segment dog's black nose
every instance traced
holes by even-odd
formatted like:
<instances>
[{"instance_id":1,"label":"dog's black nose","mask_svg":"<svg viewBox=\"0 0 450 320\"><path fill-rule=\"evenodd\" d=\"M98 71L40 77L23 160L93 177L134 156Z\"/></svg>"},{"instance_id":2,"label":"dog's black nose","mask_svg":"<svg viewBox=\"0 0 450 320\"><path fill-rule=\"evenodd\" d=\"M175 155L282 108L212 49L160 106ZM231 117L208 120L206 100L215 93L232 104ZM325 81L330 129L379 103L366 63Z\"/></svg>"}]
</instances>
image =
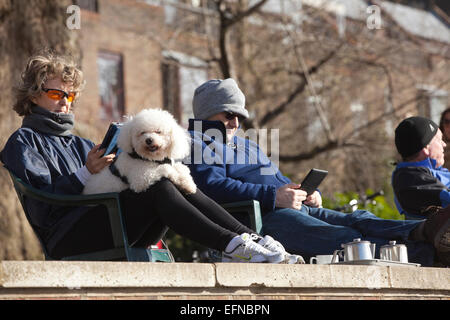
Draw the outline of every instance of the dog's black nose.
<instances>
[{"instance_id":1,"label":"dog's black nose","mask_svg":"<svg viewBox=\"0 0 450 320\"><path fill-rule=\"evenodd\" d=\"M145 141L147 145L151 145L153 143L153 139L149 138L148 137Z\"/></svg>"}]
</instances>

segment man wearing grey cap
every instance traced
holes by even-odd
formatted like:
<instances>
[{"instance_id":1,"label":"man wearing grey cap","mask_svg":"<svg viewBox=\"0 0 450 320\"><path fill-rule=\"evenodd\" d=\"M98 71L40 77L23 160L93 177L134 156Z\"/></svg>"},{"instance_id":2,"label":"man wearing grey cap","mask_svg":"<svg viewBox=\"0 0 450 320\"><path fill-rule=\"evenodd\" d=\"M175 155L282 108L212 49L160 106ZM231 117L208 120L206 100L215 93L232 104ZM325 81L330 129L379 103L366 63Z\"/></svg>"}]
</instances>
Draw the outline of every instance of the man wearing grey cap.
<instances>
[{"instance_id":1,"label":"man wearing grey cap","mask_svg":"<svg viewBox=\"0 0 450 320\"><path fill-rule=\"evenodd\" d=\"M293 182L282 174L278 168L262 151L256 143L235 135L242 120L249 117L248 112L245 108L245 96L233 79L206 81L195 90L193 101L194 119L190 119L189 128L192 138L192 147L191 158L185 162L190 166L192 175L198 187L210 197L220 203L234 202L253 199L259 201L261 206L263 227L262 232L275 238L290 252L301 255L306 259L318 254L331 254L343 244L358 238L364 238L381 247L393 239L407 244L409 260L426 266L432 266L435 262L434 249L450 249L449 227L444 223L437 224L428 220L412 221L390 220L379 218L367 211L359 210L351 214L347 214L323 208L321 196L318 190L308 197L305 191L299 189L300 185ZM449 253L447 254L440 258L443 264L450 265ZM423 235L424 224L427 230L432 230L433 236L427 237ZM441 244L441 237L445 243L438 248L433 246L437 240ZM264 169L275 168L271 172ZM440 239L435 239L438 234Z\"/></svg>"}]
</instances>

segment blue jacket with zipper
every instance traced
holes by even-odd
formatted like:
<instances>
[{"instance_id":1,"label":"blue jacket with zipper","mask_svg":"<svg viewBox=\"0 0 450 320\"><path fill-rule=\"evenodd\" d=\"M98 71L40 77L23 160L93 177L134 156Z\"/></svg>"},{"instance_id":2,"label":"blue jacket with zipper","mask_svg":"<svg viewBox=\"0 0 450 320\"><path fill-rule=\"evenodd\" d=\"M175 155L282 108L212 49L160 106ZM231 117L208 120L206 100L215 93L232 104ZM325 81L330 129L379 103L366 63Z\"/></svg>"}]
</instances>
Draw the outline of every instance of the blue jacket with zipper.
<instances>
[{"instance_id":1,"label":"blue jacket with zipper","mask_svg":"<svg viewBox=\"0 0 450 320\"><path fill-rule=\"evenodd\" d=\"M192 147L190 159L184 162L190 167L192 176L200 189L209 197L220 203L233 202L254 199L260 202L263 215L275 209L276 190L280 187L291 182L288 178L282 175L278 168L259 147L254 141L235 136L230 143L224 143L226 133L223 122L189 119L189 129L192 139Z\"/></svg>"},{"instance_id":2,"label":"blue jacket with zipper","mask_svg":"<svg viewBox=\"0 0 450 320\"><path fill-rule=\"evenodd\" d=\"M430 206L438 206L445 207L450 204L450 172L445 168L441 167L437 167L435 159L428 158L424 160L416 162L404 162L398 163L392 175L392 185L394 190L396 206L400 213L413 216L424 217L426 209Z\"/></svg>"},{"instance_id":3,"label":"blue jacket with zipper","mask_svg":"<svg viewBox=\"0 0 450 320\"><path fill-rule=\"evenodd\" d=\"M85 165L88 153L95 144L90 141L73 135L65 136L58 136L42 133L23 126L11 135L0 155L1 160L7 168L26 183L41 190L57 194L80 194L83 189L83 185L76 176L75 172ZM26 205L30 214L31 223L44 241L48 250L52 248L88 209L84 207L71 208L47 205L31 199L27 199Z\"/></svg>"}]
</instances>

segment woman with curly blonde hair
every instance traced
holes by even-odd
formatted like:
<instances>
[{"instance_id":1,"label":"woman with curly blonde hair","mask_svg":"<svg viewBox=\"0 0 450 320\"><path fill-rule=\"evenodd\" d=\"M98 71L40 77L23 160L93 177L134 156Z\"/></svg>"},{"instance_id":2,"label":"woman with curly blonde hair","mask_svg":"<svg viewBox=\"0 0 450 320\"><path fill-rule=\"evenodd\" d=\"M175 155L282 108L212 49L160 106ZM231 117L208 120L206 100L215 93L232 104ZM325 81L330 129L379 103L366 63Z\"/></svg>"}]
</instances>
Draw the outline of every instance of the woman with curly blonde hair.
<instances>
[{"instance_id":1,"label":"woman with curly blonde hair","mask_svg":"<svg viewBox=\"0 0 450 320\"><path fill-rule=\"evenodd\" d=\"M83 73L77 67L73 61L68 58L49 52L47 53L39 54L30 58L24 71L21 76L21 81L19 85L16 89L16 101L13 108L20 116L25 116L31 114L31 109L34 104L33 99L36 99L43 92L46 81L51 80L57 75L59 75L63 83L71 84L74 95L72 98L72 109L74 101L78 98L80 93L83 88Z\"/></svg>"},{"instance_id":2,"label":"woman with curly blonde hair","mask_svg":"<svg viewBox=\"0 0 450 320\"><path fill-rule=\"evenodd\" d=\"M22 126L11 135L0 155L1 160L7 168L29 185L48 192L63 194L80 194L83 188L83 181L93 173L99 172L113 160L114 155L103 156L103 151L99 150L99 146L88 140L71 134L74 124L73 106L83 87L83 73L70 58L46 50L29 58L22 74L18 85L15 89L15 102L12 108L19 116L23 117ZM46 249L57 258L59 254L55 249L66 234L86 212L86 208L64 208L47 205L34 200L28 199L27 204L34 228L46 245ZM83 246L79 243L74 246Z\"/></svg>"}]
</instances>

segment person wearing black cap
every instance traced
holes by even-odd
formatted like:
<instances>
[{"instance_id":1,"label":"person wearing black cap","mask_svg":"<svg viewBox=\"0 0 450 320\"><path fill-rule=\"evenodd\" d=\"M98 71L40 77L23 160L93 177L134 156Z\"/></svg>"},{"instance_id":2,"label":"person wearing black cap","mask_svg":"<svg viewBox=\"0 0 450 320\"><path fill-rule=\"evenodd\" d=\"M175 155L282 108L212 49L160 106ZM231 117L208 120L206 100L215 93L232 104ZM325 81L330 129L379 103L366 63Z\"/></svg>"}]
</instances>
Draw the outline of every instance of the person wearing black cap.
<instances>
[{"instance_id":1,"label":"person wearing black cap","mask_svg":"<svg viewBox=\"0 0 450 320\"><path fill-rule=\"evenodd\" d=\"M421 117L409 117L401 122L396 129L395 134L395 143L398 151L402 158L402 162L398 163L392 175L392 183L395 194L395 199L398 211L410 219L422 219L428 216L429 208L434 206L447 207L450 203L450 173L447 169L442 167L444 164L444 149L446 144L443 140L443 136L441 131L436 123L429 119Z\"/></svg>"},{"instance_id":2,"label":"person wearing black cap","mask_svg":"<svg viewBox=\"0 0 450 320\"><path fill-rule=\"evenodd\" d=\"M193 100L193 111L195 119L189 119L189 128L192 138L192 149L189 161L185 160L198 187L211 198L220 203L248 200L258 200L261 208L263 227L262 232L275 238L290 252L301 255L307 260L312 256L319 254L330 254L344 243L350 242L356 238L364 238L381 247L393 239L407 244L409 261L428 266L434 266L436 242L442 247L440 239L446 239L443 244L443 250L448 246L450 251L450 235L446 238L450 228L440 220L412 221L382 219L367 211L361 210L347 214L322 207L322 199L318 191L309 196L287 177L282 174L278 168L259 147L255 142L237 136L236 132L242 120L248 118L249 114L245 108L245 97L233 79L206 81L195 90ZM439 257L444 265L450 265L450 255ZM425 237L422 232L426 229L430 237Z\"/></svg>"},{"instance_id":3,"label":"person wearing black cap","mask_svg":"<svg viewBox=\"0 0 450 320\"><path fill-rule=\"evenodd\" d=\"M422 224L420 234L432 240L437 250L438 256L447 255L442 259L449 259L450 251L449 241L450 237L450 171L444 167L444 151L446 144L443 139L443 135L438 125L430 119L415 116L407 118L400 122L395 131L395 145L402 159L397 165L392 175L392 184L394 191L394 199L399 212L405 215L406 219L426 219L434 222ZM442 242L442 238L447 238L447 243Z\"/></svg>"}]
</instances>

